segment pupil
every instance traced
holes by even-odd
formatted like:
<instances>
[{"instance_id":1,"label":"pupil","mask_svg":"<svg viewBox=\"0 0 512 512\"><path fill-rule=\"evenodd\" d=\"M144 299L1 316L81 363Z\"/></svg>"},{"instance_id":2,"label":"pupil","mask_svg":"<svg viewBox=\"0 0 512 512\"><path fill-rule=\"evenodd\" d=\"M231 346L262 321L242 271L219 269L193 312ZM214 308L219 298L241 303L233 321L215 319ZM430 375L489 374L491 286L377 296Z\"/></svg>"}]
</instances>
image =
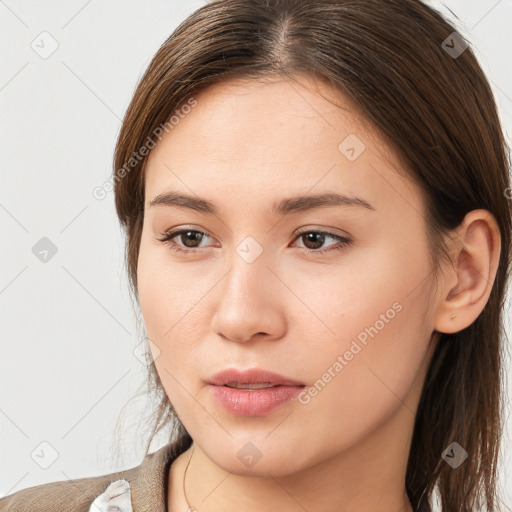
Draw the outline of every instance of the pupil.
<instances>
[{"instance_id":1,"label":"pupil","mask_svg":"<svg viewBox=\"0 0 512 512\"><path fill-rule=\"evenodd\" d=\"M195 238L195 241L202 236L200 233L193 231L187 231L187 232L183 234L187 236L187 237L191 237L193 242ZM188 247L197 247L194 245L187 245L187 243L184 244ZM190 241L189 239L188 241ZM200 243L200 240L199 241Z\"/></svg>"},{"instance_id":2,"label":"pupil","mask_svg":"<svg viewBox=\"0 0 512 512\"><path fill-rule=\"evenodd\" d=\"M312 241L315 246L313 247L308 247L307 243L305 244L307 248L311 248L316 249L322 246L324 242L325 237L323 234L319 233L308 233L303 236L306 236L306 240L308 240L308 243ZM315 238L317 238L316 242Z\"/></svg>"}]
</instances>

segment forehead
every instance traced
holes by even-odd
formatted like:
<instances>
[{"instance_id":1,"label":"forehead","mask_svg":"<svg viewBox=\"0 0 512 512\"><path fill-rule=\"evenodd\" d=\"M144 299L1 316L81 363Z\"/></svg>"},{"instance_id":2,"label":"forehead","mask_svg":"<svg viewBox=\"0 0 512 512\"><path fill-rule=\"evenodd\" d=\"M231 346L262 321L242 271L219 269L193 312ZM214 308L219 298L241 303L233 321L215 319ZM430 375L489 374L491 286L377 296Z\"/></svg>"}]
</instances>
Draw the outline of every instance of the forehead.
<instances>
[{"instance_id":1,"label":"forehead","mask_svg":"<svg viewBox=\"0 0 512 512\"><path fill-rule=\"evenodd\" d=\"M378 206L387 192L395 196L402 190L407 195L419 193L407 177L396 154L349 99L323 81L309 76L292 79L254 80L237 80L215 84L202 91L194 97L197 103L165 134L150 153L146 165L146 198L150 200L167 188L196 193L202 197L234 187L249 200L259 200L275 193L277 199L283 189L291 193L304 193L313 187L321 191L335 188L342 192L365 192L367 198Z\"/></svg>"},{"instance_id":2,"label":"forehead","mask_svg":"<svg viewBox=\"0 0 512 512\"><path fill-rule=\"evenodd\" d=\"M197 104L189 113L180 115L178 122L158 146L165 146L165 150L172 150L176 157L180 156L181 138L187 138L187 146L197 142L193 147L201 152L208 152L214 149L217 157L227 150L231 159L234 147L237 153L244 152L263 158L273 149L284 154L295 140L298 149L312 152L317 146L317 142L325 141L326 145L334 143L348 128L366 139L375 137L371 126L359 112L349 98L319 79L306 75L289 78L236 79L212 85L194 96ZM153 153L160 152L156 148ZM306 143L304 149L301 143Z\"/></svg>"}]
</instances>

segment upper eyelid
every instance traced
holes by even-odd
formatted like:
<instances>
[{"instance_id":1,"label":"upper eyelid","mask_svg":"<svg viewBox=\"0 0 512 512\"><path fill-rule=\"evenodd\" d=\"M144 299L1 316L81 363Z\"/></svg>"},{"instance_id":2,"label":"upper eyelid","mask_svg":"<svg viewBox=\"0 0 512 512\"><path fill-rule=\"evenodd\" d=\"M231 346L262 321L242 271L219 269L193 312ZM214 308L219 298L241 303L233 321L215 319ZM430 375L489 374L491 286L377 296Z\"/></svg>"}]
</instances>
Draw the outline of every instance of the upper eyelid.
<instances>
[{"instance_id":1,"label":"upper eyelid","mask_svg":"<svg viewBox=\"0 0 512 512\"><path fill-rule=\"evenodd\" d=\"M311 232L319 232L335 236L342 236L349 237L349 235L342 232L340 233L331 230L336 229L334 228L310 227L302 227L297 229L293 234L297 236L304 233ZM193 227L185 226L183 227L178 227L167 230L162 234L167 235L175 235L183 232L190 231L198 232L202 234L215 238L205 230Z\"/></svg>"}]
</instances>

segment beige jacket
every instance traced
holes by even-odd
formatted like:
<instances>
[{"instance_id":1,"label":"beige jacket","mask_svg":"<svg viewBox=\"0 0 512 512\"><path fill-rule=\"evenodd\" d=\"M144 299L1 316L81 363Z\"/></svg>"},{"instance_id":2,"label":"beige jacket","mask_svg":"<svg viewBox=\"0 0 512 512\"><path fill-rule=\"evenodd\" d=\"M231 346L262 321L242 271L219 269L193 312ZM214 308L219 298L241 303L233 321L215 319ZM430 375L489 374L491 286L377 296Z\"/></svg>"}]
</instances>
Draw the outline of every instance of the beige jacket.
<instances>
[{"instance_id":1,"label":"beige jacket","mask_svg":"<svg viewBox=\"0 0 512 512\"><path fill-rule=\"evenodd\" d=\"M24 489L0 499L0 512L158 512L167 512L167 481L170 465L177 456L172 449L173 445L169 443L153 453L148 454L139 466L126 470L101 476L65 481L48 483Z\"/></svg>"},{"instance_id":2,"label":"beige jacket","mask_svg":"<svg viewBox=\"0 0 512 512\"><path fill-rule=\"evenodd\" d=\"M83 478L74 480L48 483L21 490L0 499L0 512L169 512L167 508L167 495L169 466L177 456L171 442L157 451L146 456L140 466L118 472L96 477ZM432 512L426 503L418 512Z\"/></svg>"}]
</instances>

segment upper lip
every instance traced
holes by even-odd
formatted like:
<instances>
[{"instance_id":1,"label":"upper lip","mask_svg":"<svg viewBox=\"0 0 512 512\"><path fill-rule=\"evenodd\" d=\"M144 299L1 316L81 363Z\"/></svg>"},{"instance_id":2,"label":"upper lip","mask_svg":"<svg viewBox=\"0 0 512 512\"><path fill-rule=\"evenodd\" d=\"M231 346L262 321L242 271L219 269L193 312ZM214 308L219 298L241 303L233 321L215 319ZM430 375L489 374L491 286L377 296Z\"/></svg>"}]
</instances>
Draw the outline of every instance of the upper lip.
<instances>
[{"instance_id":1,"label":"upper lip","mask_svg":"<svg viewBox=\"0 0 512 512\"><path fill-rule=\"evenodd\" d=\"M244 370L240 370L233 368L228 368L212 376L208 382L211 384L221 386L232 382L236 382L240 384L257 384L268 383L274 385L290 385L303 386L303 383L291 378L283 376L274 372L268 371L263 369L255 368Z\"/></svg>"}]
</instances>

